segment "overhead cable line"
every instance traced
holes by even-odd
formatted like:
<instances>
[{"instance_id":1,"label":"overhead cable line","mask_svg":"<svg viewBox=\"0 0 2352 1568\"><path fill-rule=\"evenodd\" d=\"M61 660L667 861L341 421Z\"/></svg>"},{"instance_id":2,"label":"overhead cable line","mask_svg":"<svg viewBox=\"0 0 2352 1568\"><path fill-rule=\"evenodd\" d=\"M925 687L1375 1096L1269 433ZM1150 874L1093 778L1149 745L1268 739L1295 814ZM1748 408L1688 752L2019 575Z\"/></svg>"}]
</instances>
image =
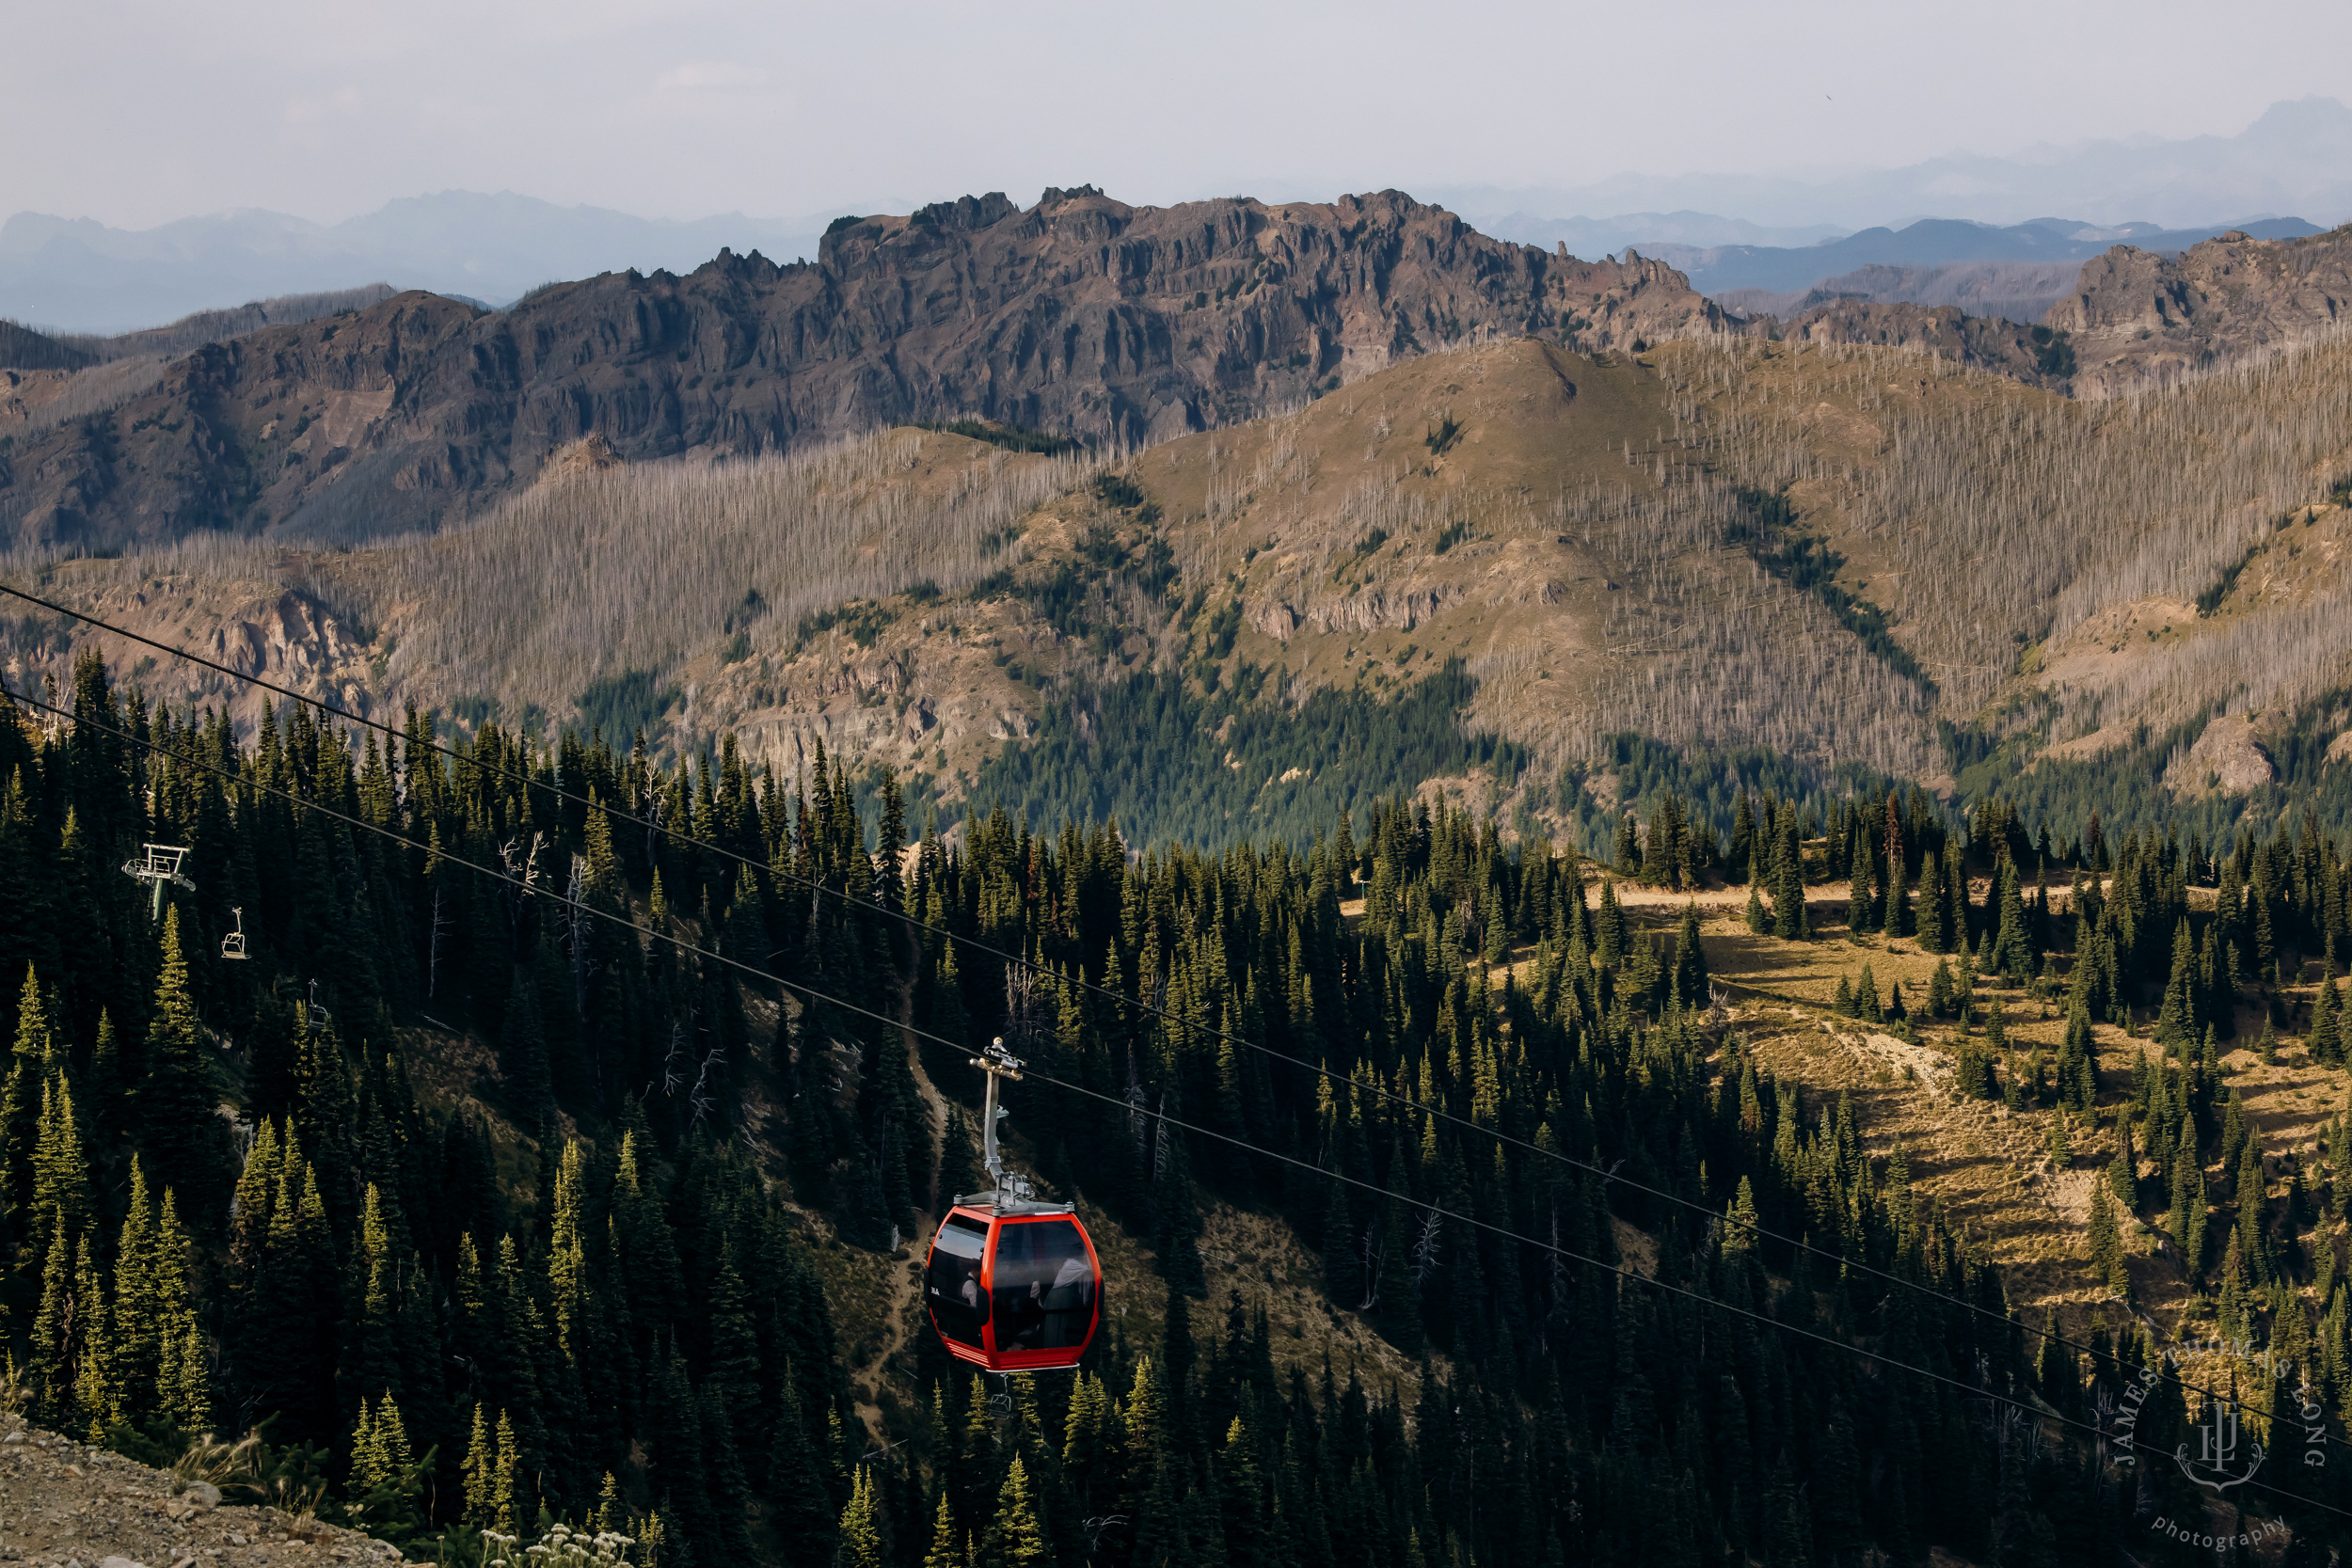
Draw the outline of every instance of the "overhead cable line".
<instances>
[{"instance_id":1,"label":"overhead cable line","mask_svg":"<svg viewBox=\"0 0 2352 1568\"><path fill-rule=\"evenodd\" d=\"M463 754L433 738L421 744L462 766L605 813L635 827L648 827L675 843L728 860L815 894L834 898L850 910L878 915L1049 979L1065 980L1079 989L1137 1009L1179 1028L1262 1054L1399 1107L1418 1112L1462 1130L1482 1134L1523 1152L1551 1160L1727 1225L1743 1227L1763 1240L1817 1257L1845 1269L2026 1332L2082 1354L2097 1354L2094 1347L1890 1271L1720 1211L1711 1205L1633 1179L1590 1162L1391 1090L1374 1079L1370 1083L1182 1014L1166 1006L1073 974L1059 973L1036 960L882 903L851 897L847 891L661 823L630 816L614 803ZM154 640L0 581L0 592L115 635L395 738L413 749L419 741L403 730L172 644ZM2208 1399L2224 1397L2183 1382L2180 1386ZM423 847L403 833L386 835L413 848ZM446 851L429 851L450 860Z\"/></svg>"},{"instance_id":2,"label":"overhead cable line","mask_svg":"<svg viewBox=\"0 0 2352 1568\"><path fill-rule=\"evenodd\" d=\"M1708 1306L2008 1405L2036 1418L2049 1418L2105 1438L2105 1430L1964 1382L1704 1294L1407 1195L1168 1115L1163 1111L1142 1113L1165 1124L1399 1201L1406 1207L1473 1227L1580 1264ZM619 926L641 937L667 942L678 951L727 966L748 975L960 1053L969 1049L962 1043L661 931L483 863L436 850L437 859ZM250 784L266 793L352 826L404 844L409 842L398 832L273 785L260 784L218 765L173 752L153 740L114 725L77 718L68 709L0 688L0 697L22 702L234 783ZM1132 1112L1129 1101L1061 1080L1025 1065L1023 1076ZM2250 1481L2257 1489L2352 1518L2352 1512ZM2160 1379L2244 1413L2250 1409L2243 1402L2170 1379Z\"/></svg>"},{"instance_id":3,"label":"overhead cable line","mask_svg":"<svg viewBox=\"0 0 2352 1568\"><path fill-rule=\"evenodd\" d=\"M733 969L757 980L770 982L895 1029L907 1030L914 1026L867 1007L832 996L721 953L641 925L627 916L558 893L534 881L441 849L431 849L428 857L502 881L526 893L610 922L643 938L670 942L683 951ZM255 781L199 757L175 752L148 737L113 725L76 718L70 710L0 687L0 696L38 707L75 723L87 725L183 765L193 767L234 784L246 785L345 824L416 847L405 835L292 791ZM925 1037L954 1045L941 1037L926 1034Z\"/></svg>"}]
</instances>

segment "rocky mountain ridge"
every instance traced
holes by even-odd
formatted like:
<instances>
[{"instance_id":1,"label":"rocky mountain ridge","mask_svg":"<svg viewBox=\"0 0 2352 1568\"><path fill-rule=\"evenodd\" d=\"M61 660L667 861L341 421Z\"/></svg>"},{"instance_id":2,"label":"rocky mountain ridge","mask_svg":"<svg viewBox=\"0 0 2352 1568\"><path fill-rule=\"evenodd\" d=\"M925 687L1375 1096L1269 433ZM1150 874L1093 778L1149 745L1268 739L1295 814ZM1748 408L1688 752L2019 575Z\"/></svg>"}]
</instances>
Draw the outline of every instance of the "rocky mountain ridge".
<instances>
[{"instance_id":1,"label":"rocky mountain ridge","mask_svg":"<svg viewBox=\"0 0 2352 1568\"><path fill-rule=\"evenodd\" d=\"M1594 263L1487 239L1447 212L1391 191L1320 204L1224 200L1134 208L1088 188L1051 191L1025 212L999 194L835 224L812 265L723 253L690 276L614 274L545 289L495 314L413 292L356 313L206 347L112 415L20 441L0 454L0 528L16 544L102 548L162 543L199 528L344 542L442 525L532 480L553 451L600 434L628 460L791 450L898 423L973 415L1130 445L1240 421L1301 402L1412 354L1484 337L1541 333L1587 351L1722 328L1725 318L1669 267L1635 257Z\"/></svg>"},{"instance_id":2,"label":"rocky mountain ridge","mask_svg":"<svg viewBox=\"0 0 2352 1568\"><path fill-rule=\"evenodd\" d=\"M2074 380L2078 396L2106 396L2169 382L2233 358L2307 338L2340 326L2352 309L2352 224L2303 239L2265 241L2235 230L2170 258L2121 245L2085 264L2073 292L2054 305L2043 325L2070 333L2081 365Z\"/></svg>"},{"instance_id":3,"label":"rocky mountain ridge","mask_svg":"<svg viewBox=\"0 0 2352 1568\"><path fill-rule=\"evenodd\" d=\"M689 276L617 274L546 288L501 313L421 293L210 345L110 394L93 371L32 372L14 434L0 423L0 543L65 552L150 548L207 532L338 546L446 527L530 486L553 453L593 436L628 463L692 455L715 461L813 447L883 427L972 416L1130 447L1232 425L1323 397L1405 357L1479 341L1531 336L1576 354L1621 352L1670 338L1721 336L1921 349L2042 388L2104 397L2327 328L2352 293L2352 244L2342 231L2292 241L2212 241L2170 261L2122 246L2095 261L2042 327L1902 300L1832 299L1786 321L1720 309L1670 266L1634 253L1597 263L1487 239L1447 212L1391 192L1313 205L1229 199L1159 208L1126 206L1087 186L1021 209L999 194L835 224L812 265L723 253Z\"/></svg>"}]
</instances>

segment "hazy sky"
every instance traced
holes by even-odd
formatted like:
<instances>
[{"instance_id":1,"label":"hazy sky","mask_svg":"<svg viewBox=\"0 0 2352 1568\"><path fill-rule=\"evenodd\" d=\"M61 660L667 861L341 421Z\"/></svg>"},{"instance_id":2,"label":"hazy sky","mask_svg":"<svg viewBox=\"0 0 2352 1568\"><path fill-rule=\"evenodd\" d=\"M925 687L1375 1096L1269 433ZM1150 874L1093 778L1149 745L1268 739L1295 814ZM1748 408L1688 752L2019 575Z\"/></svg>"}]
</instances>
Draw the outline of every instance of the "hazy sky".
<instances>
[{"instance_id":1,"label":"hazy sky","mask_svg":"<svg viewBox=\"0 0 2352 1568\"><path fill-rule=\"evenodd\" d=\"M1385 186L1579 184L1615 174L1894 166L1953 150L2002 153L2097 136L2234 135L2274 100L2342 92L2352 8L2339 0L2232 6L1986 0L1965 7L1875 3L1550 5L1414 1L1308 7L1204 0L1177 5L797 5L767 0L429 0L320 6L310 0L79 0L16 7L0 67L0 214L30 209L135 228L235 206L267 207L329 222L423 191L501 189L674 218L734 210L771 217L1002 188L1025 203L1044 185L1091 182L1136 202L1238 193L1295 198Z\"/></svg>"}]
</instances>

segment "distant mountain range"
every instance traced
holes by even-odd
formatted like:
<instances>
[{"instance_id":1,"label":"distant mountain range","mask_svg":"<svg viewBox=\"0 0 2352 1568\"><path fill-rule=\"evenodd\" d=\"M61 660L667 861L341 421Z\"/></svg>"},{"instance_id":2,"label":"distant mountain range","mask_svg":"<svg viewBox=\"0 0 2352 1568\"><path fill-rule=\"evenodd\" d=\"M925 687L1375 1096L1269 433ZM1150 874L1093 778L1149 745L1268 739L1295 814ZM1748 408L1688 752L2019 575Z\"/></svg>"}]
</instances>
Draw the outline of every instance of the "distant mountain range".
<instances>
[{"instance_id":1,"label":"distant mountain range","mask_svg":"<svg viewBox=\"0 0 2352 1568\"><path fill-rule=\"evenodd\" d=\"M2300 214L2325 226L2352 218L2352 108L2332 98L2276 103L2238 135L2164 140L2142 137L2030 149L2010 157L1956 154L1893 169L1865 169L1812 177L1749 174L1623 175L1586 185L1547 188L1438 186L1421 191L1498 237L1577 249L1580 234L1598 251L1660 244L1801 245L1823 236L1927 215L2010 226L2033 214L2072 213L2100 227L2143 222L2172 230L2204 224L2217 214ZM1723 213L1745 214L1784 232L1745 234ZM1618 217L1566 217L1573 214L1618 214Z\"/></svg>"},{"instance_id":2,"label":"distant mountain range","mask_svg":"<svg viewBox=\"0 0 2352 1568\"><path fill-rule=\"evenodd\" d=\"M1512 241L1550 248L1564 245L1572 256L1594 257L1617 254L1631 246L1647 255L1673 245L1688 247L1804 247L1844 237L1851 228L1836 225L1773 227L1709 213L1690 211L1624 213L1609 217L1551 217L1525 210L1489 211L1481 206L1480 193L1441 190L1434 198L1464 215L1482 231Z\"/></svg>"},{"instance_id":3,"label":"distant mountain range","mask_svg":"<svg viewBox=\"0 0 2352 1568\"><path fill-rule=\"evenodd\" d=\"M1801 291L1830 277L1869 266L1938 267L1965 262L2084 262L2121 243L2161 254L2174 254L2235 229L2256 239L2298 239L2323 231L2301 218L2284 217L2169 230L2144 221L2106 228L2076 220L2043 218L2007 228L1952 219L1925 219L1899 230L1878 226L1837 239L1801 247L1728 245L1709 246L1668 243L1655 246L1655 253L1684 273L1700 292L1716 296L1734 290Z\"/></svg>"},{"instance_id":4,"label":"distant mountain range","mask_svg":"<svg viewBox=\"0 0 2352 1568\"><path fill-rule=\"evenodd\" d=\"M0 316L75 332L119 332L263 297L344 289L374 280L500 306L542 283L624 270L690 272L723 248L786 262L816 255L823 219L755 219L736 213L686 222L643 218L601 208L559 206L524 196L452 191L392 201L376 212L329 226L256 208L202 215L139 231L40 214L20 213L0 225Z\"/></svg>"},{"instance_id":5,"label":"distant mountain range","mask_svg":"<svg viewBox=\"0 0 2352 1568\"><path fill-rule=\"evenodd\" d=\"M1752 175L1622 176L1586 186L1540 190L1458 185L1422 191L1489 236L1595 260L1632 247L1677 265L1702 292L1797 293L1865 267L1940 268L1962 263L2080 261L2117 241L2174 252L2235 226L2258 237L2294 237L2320 226L2352 218L2352 110L2331 98L2277 103L2237 136L2096 142L1999 158L1960 154L1905 167L1809 179ZM785 263L815 256L830 213L775 219L729 214L688 221L648 219L593 206L564 207L520 195L452 191L392 201L377 211L330 226L255 208L213 214L135 232L84 219L22 212L0 225L0 316L69 332L118 333L268 297L347 289L377 280L499 307L545 282L625 271L689 273L723 249ZM2080 214L2020 222L2026 213ZM1890 224L1891 214L1937 216ZM911 211L911 201L866 210Z\"/></svg>"}]
</instances>

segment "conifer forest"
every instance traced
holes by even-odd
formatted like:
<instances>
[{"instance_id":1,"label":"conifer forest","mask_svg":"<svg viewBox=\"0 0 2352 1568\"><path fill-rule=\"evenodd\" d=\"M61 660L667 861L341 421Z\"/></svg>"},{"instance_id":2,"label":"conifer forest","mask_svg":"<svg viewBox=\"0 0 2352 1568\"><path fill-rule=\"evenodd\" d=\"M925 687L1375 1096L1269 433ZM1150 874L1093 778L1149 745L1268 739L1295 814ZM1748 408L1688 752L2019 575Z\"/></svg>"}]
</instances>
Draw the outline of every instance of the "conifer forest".
<instances>
[{"instance_id":1,"label":"conifer forest","mask_svg":"<svg viewBox=\"0 0 2352 1568\"><path fill-rule=\"evenodd\" d=\"M1403 796L1286 839L1206 851L1124 843L1113 825L974 813L952 839L821 756L798 777L747 765L733 737L665 766L634 740L450 731L413 712L384 735L286 703L243 741L217 713L155 707L86 657L69 691L0 709L0 958L11 1050L0 1103L10 1397L40 1427L160 1465L231 1450L245 1485L444 1564L479 1564L579 1530L659 1568L756 1562L977 1568L1526 1563L2080 1563L2197 1559L2143 1522L2213 1516L2175 1455L2223 1408L2274 1456L2231 1505L2292 1527L2291 1562L2327 1561L2352 1505L2352 1319L2337 1241L2352 1182L2352 1120L2300 1147L2263 1147L2219 1053L2250 1046L2343 1070L2352 1038L2333 965L2352 945L2352 863L2309 822L2226 838L2050 829L1994 797L1959 815L1915 789L1805 798L1741 785L1724 816L1670 789L1588 854ZM2089 1205L2088 1258L2106 1304L2078 1322L2015 1313L1982 1231L1915 1183L1904 1139L1866 1141L1851 1098L1808 1092L1753 1050L1726 964L1756 970L1824 946L1832 934L1934 960L1925 985L1852 967L1831 1011L1893 1044L1947 1042L1951 1096L2038 1128ZM981 1186L974 1052L1000 1037L1029 1069L1007 1088L1009 1157L1080 1210L1113 1259L1104 1324L1075 1370L990 1375L951 1358L912 1298L922 1239L954 1196ZM1242 1283L1209 1289L1203 1224L1216 1212L1264 1215L1295 1236L1323 1344ZM2137 1302L2156 1261L2183 1277L2220 1352L2184 1358ZM846 1323L828 1285L853 1256L905 1292L871 1323ZM880 1384L853 1386L861 1338L898 1334ZM2046 1017L2055 1049L2010 1033Z\"/></svg>"},{"instance_id":2,"label":"conifer forest","mask_svg":"<svg viewBox=\"0 0 2352 1568\"><path fill-rule=\"evenodd\" d=\"M1063 16L742 0L639 6L284 7L28 6L0 65L0 1568L2352 1568L2352 4L2236 7L2222 26L2115 26L2114 7L2035 4L2036 71L1919 8L1775 0L1726 35L1719 6L1384 9L1318 4Z\"/></svg>"}]
</instances>

